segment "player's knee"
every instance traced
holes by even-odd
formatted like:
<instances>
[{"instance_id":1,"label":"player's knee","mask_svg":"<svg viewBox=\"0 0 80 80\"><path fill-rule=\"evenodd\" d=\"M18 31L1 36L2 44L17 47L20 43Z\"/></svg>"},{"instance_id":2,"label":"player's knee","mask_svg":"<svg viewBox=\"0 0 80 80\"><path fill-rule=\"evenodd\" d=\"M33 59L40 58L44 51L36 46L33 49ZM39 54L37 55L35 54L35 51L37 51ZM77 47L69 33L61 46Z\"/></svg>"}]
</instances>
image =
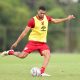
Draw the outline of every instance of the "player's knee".
<instances>
[{"instance_id":1,"label":"player's knee","mask_svg":"<svg viewBox=\"0 0 80 80\"><path fill-rule=\"evenodd\" d=\"M45 51L43 54L43 56L49 59L50 57L50 51Z\"/></svg>"}]
</instances>

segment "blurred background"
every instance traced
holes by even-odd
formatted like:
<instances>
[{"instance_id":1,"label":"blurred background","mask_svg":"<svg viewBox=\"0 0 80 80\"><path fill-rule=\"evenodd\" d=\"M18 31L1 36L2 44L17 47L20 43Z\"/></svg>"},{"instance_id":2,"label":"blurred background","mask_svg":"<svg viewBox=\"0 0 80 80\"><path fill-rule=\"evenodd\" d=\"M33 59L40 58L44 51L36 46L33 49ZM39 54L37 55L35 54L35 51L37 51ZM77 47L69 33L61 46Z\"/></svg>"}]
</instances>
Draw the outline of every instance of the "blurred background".
<instances>
[{"instance_id":1,"label":"blurred background","mask_svg":"<svg viewBox=\"0 0 80 80\"><path fill-rule=\"evenodd\" d=\"M70 14L73 14L76 18L76 19L57 24L49 24L48 39L48 44L51 50L51 52L66 52L64 53L68 52L72 53L76 52L80 52L80 0L0 0L0 51L6 50L10 49L10 47L16 40L21 33L24 29L27 24L28 20L32 17L36 15L37 11L37 9L40 5L44 5L47 9L47 13L48 15L53 17L54 18L62 18L66 17ZM18 45L15 50L17 50L22 51L22 50L27 42L28 41L28 37L29 33Z\"/></svg>"}]
</instances>

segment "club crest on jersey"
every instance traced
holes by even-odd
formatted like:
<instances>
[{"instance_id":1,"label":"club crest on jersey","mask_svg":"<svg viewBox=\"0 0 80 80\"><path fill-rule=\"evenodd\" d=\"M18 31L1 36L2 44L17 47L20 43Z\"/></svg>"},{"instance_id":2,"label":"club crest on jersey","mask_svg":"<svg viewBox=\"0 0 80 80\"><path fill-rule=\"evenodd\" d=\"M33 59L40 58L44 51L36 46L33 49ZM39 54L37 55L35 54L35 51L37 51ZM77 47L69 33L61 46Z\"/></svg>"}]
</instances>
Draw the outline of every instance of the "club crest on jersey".
<instances>
[{"instance_id":1,"label":"club crest on jersey","mask_svg":"<svg viewBox=\"0 0 80 80\"><path fill-rule=\"evenodd\" d=\"M41 24L44 25L44 21L42 21Z\"/></svg>"}]
</instances>

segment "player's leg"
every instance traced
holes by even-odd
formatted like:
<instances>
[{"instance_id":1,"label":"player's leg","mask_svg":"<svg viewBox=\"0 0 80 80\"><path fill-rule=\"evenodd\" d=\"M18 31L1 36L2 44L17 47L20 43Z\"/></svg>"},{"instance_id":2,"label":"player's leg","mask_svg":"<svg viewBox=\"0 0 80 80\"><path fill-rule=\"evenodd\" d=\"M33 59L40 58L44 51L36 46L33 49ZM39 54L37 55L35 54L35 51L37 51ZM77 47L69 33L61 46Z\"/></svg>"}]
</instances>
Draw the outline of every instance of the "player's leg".
<instances>
[{"instance_id":1,"label":"player's leg","mask_svg":"<svg viewBox=\"0 0 80 80\"><path fill-rule=\"evenodd\" d=\"M50 58L50 51L49 50L45 50L43 51L42 52L42 53L44 57L43 67L45 67L46 68L49 62Z\"/></svg>"},{"instance_id":2,"label":"player's leg","mask_svg":"<svg viewBox=\"0 0 80 80\"><path fill-rule=\"evenodd\" d=\"M43 52L42 50L42 54L44 58L44 59L41 70L41 73L45 73L44 72L49 62L50 58L50 51L48 50L44 50Z\"/></svg>"},{"instance_id":3,"label":"player's leg","mask_svg":"<svg viewBox=\"0 0 80 80\"><path fill-rule=\"evenodd\" d=\"M33 44L30 40L27 45L25 47L22 52L14 52L14 50L5 51L1 54L4 55L14 55L20 58L24 58L30 53L36 49L35 44L34 46L34 42Z\"/></svg>"},{"instance_id":4,"label":"player's leg","mask_svg":"<svg viewBox=\"0 0 80 80\"><path fill-rule=\"evenodd\" d=\"M14 53L14 55L20 58L26 58L24 57L28 56L28 54L29 54L35 50L36 49L34 45L34 42L33 44L30 40L27 45L25 47L21 53L17 52Z\"/></svg>"},{"instance_id":5,"label":"player's leg","mask_svg":"<svg viewBox=\"0 0 80 80\"><path fill-rule=\"evenodd\" d=\"M51 75L44 73L47 66L49 62L50 58L50 51L48 50L44 50L43 52L42 50L42 54L44 58L44 59L41 69L41 76L51 76Z\"/></svg>"},{"instance_id":6,"label":"player's leg","mask_svg":"<svg viewBox=\"0 0 80 80\"><path fill-rule=\"evenodd\" d=\"M7 50L9 51L5 51L1 54L2 56L7 55L13 55L20 58L25 58L29 53L22 51L24 52L14 52L14 50Z\"/></svg>"},{"instance_id":7,"label":"player's leg","mask_svg":"<svg viewBox=\"0 0 80 80\"><path fill-rule=\"evenodd\" d=\"M42 66L40 70L41 70L41 76L52 76L50 75L45 73L45 70L49 62L50 58L50 50L47 44L46 43L42 43L41 45L40 43L39 51L41 55L42 57L43 55L44 60Z\"/></svg>"},{"instance_id":8,"label":"player's leg","mask_svg":"<svg viewBox=\"0 0 80 80\"><path fill-rule=\"evenodd\" d=\"M15 52L12 54L9 53L9 55L13 55L20 58L24 58L28 56L29 53L25 52Z\"/></svg>"}]
</instances>

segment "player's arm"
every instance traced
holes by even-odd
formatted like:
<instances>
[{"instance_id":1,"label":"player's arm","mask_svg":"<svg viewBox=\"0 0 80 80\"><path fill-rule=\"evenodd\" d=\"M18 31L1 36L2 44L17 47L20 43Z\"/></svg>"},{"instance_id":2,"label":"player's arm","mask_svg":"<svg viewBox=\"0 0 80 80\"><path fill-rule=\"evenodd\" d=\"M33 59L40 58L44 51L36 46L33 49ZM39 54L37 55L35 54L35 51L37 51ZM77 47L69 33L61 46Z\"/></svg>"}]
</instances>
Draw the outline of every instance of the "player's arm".
<instances>
[{"instance_id":1,"label":"player's arm","mask_svg":"<svg viewBox=\"0 0 80 80\"><path fill-rule=\"evenodd\" d=\"M17 44L26 36L24 35L28 35L27 34L30 30L31 28L27 26L26 27L18 38L16 42Z\"/></svg>"},{"instance_id":2,"label":"player's arm","mask_svg":"<svg viewBox=\"0 0 80 80\"><path fill-rule=\"evenodd\" d=\"M18 44L25 36L25 34L26 36L29 31L30 31L31 27L26 26L26 27L18 38L16 42Z\"/></svg>"},{"instance_id":3,"label":"player's arm","mask_svg":"<svg viewBox=\"0 0 80 80\"><path fill-rule=\"evenodd\" d=\"M28 35L26 34L31 30L29 29L34 28L35 22L34 24L34 19L32 17L28 22L27 26L26 27L21 34L16 41L11 47L11 49L12 49L17 46L17 44L26 36L24 35Z\"/></svg>"},{"instance_id":4,"label":"player's arm","mask_svg":"<svg viewBox=\"0 0 80 80\"><path fill-rule=\"evenodd\" d=\"M21 34L16 41L11 47L11 49L12 49L17 46L17 44L26 36L24 35L28 35L26 34L30 31L31 27L26 26L26 27Z\"/></svg>"},{"instance_id":5,"label":"player's arm","mask_svg":"<svg viewBox=\"0 0 80 80\"><path fill-rule=\"evenodd\" d=\"M51 22L55 23L55 24L59 23L69 20L76 18L72 15L69 15L68 17L60 19L55 19L51 18Z\"/></svg>"}]
</instances>

